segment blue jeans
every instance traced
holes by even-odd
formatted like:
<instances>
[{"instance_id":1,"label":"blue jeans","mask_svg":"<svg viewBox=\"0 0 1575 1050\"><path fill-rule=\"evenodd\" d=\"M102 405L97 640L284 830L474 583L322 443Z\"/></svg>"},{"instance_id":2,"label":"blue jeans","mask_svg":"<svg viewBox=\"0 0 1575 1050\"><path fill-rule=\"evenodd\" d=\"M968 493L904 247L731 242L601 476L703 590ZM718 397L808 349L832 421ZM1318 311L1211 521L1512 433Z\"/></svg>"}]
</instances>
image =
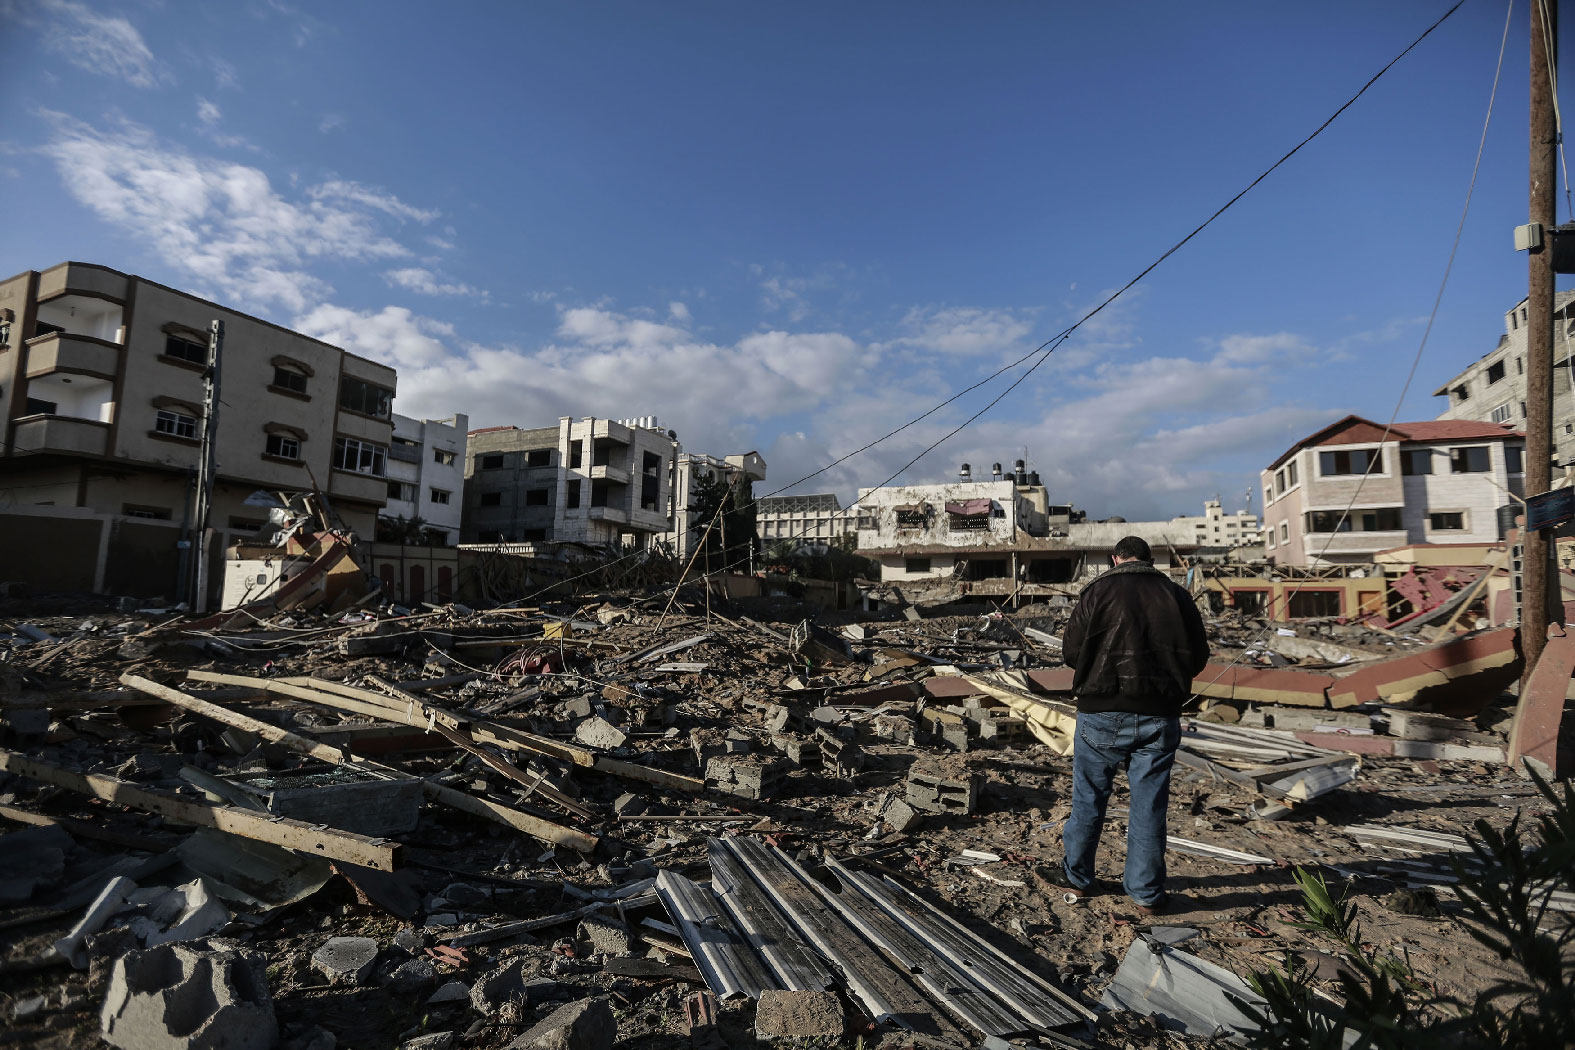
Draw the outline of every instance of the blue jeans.
<instances>
[{"instance_id":1,"label":"blue jeans","mask_svg":"<svg viewBox=\"0 0 1575 1050\"><path fill-rule=\"evenodd\" d=\"M1064 866L1069 884L1085 890L1095 881L1095 856L1115 773L1125 763L1128 767L1130 807L1123 889L1136 903L1149 906L1164 898L1167 809L1171 773L1180 739L1180 718L1114 711L1077 714L1074 753L1072 811L1063 828Z\"/></svg>"}]
</instances>

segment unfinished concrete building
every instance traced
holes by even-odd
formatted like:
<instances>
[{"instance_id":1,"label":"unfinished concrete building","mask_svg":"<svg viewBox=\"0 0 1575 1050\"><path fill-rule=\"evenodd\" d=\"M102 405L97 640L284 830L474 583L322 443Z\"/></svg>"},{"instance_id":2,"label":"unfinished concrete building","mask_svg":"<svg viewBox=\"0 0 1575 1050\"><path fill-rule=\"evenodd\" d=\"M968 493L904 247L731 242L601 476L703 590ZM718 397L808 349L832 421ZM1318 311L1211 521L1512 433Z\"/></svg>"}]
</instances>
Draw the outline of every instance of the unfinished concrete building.
<instances>
[{"instance_id":1,"label":"unfinished concrete building","mask_svg":"<svg viewBox=\"0 0 1575 1050\"><path fill-rule=\"evenodd\" d=\"M650 417L625 422L565 416L553 427L526 429L510 426L472 430L467 443L462 541L468 543L551 541L635 547L646 547L672 530L672 478L680 448L674 436Z\"/></svg>"},{"instance_id":2,"label":"unfinished concrete building","mask_svg":"<svg viewBox=\"0 0 1575 1050\"><path fill-rule=\"evenodd\" d=\"M830 545L856 538L858 526L858 508L843 508L835 493L815 493L811 494L765 497L758 501L756 511L757 531L762 543L794 542L812 545Z\"/></svg>"}]
</instances>

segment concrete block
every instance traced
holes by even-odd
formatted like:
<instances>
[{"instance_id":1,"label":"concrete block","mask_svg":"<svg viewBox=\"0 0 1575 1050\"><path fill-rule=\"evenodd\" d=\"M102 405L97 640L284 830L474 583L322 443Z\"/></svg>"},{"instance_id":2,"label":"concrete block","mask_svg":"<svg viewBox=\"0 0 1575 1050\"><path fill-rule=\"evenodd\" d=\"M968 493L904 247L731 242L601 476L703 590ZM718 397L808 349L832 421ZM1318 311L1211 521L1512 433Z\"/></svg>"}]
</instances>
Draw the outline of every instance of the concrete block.
<instances>
[{"instance_id":1,"label":"concrete block","mask_svg":"<svg viewBox=\"0 0 1575 1050\"><path fill-rule=\"evenodd\" d=\"M471 989L462 981L452 980L442 985L425 1001L429 1004L437 1004L462 1000L469 998Z\"/></svg>"},{"instance_id":2,"label":"concrete block","mask_svg":"<svg viewBox=\"0 0 1575 1050\"><path fill-rule=\"evenodd\" d=\"M425 1034L406 1041L402 1045L401 1050L449 1050L455 1040L455 1033L451 1031L444 1031Z\"/></svg>"},{"instance_id":3,"label":"concrete block","mask_svg":"<svg viewBox=\"0 0 1575 1050\"><path fill-rule=\"evenodd\" d=\"M361 937L335 937L328 940L313 953L311 960L312 967L326 977L331 984L364 984L377 958L379 947L376 939Z\"/></svg>"},{"instance_id":4,"label":"concrete block","mask_svg":"<svg viewBox=\"0 0 1575 1050\"><path fill-rule=\"evenodd\" d=\"M862 770L864 763L864 754L857 744L844 740L825 728L816 730L816 737L820 746L823 768L832 775L843 778L850 778Z\"/></svg>"},{"instance_id":5,"label":"concrete block","mask_svg":"<svg viewBox=\"0 0 1575 1050\"><path fill-rule=\"evenodd\" d=\"M510 1050L611 1050L617 1034L616 1020L606 998L598 997L564 1005L554 1011L510 1044Z\"/></svg>"},{"instance_id":6,"label":"concrete block","mask_svg":"<svg viewBox=\"0 0 1575 1050\"><path fill-rule=\"evenodd\" d=\"M105 1041L122 1050L270 1050L278 1041L278 1027L264 972L264 957L251 952L210 950L201 942L162 945L145 951L128 953L115 961L100 1016L100 1034Z\"/></svg>"},{"instance_id":7,"label":"concrete block","mask_svg":"<svg viewBox=\"0 0 1575 1050\"><path fill-rule=\"evenodd\" d=\"M898 798L891 798L880 816L891 832L904 833L916 830L923 825L924 817L905 800Z\"/></svg>"},{"instance_id":8,"label":"concrete block","mask_svg":"<svg viewBox=\"0 0 1575 1050\"><path fill-rule=\"evenodd\" d=\"M564 718L574 720L581 720L589 718L595 713L593 708L591 696L581 695L567 701L561 705L560 709Z\"/></svg>"},{"instance_id":9,"label":"concrete block","mask_svg":"<svg viewBox=\"0 0 1575 1050\"><path fill-rule=\"evenodd\" d=\"M834 993L821 991L765 990L761 996L756 1010L755 1035L760 1040L777 1040L838 1039L845 1033L845 1019L841 1001Z\"/></svg>"},{"instance_id":10,"label":"concrete block","mask_svg":"<svg viewBox=\"0 0 1575 1050\"><path fill-rule=\"evenodd\" d=\"M409 776L393 776L377 771L344 765L329 767L308 767L297 770L237 774L221 778L260 800L269 813L371 836L386 836L414 831L418 823L423 793L421 779Z\"/></svg>"},{"instance_id":11,"label":"concrete block","mask_svg":"<svg viewBox=\"0 0 1575 1050\"><path fill-rule=\"evenodd\" d=\"M707 788L755 800L769 798L779 789L789 764L781 760L766 760L757 756L724 756L711 758L706 764L704 776Z\"/></svg>"},{"instance_id":12,"label":"concrete block","mask_svg":"<svg viewBox=\"0 0 1575 1050\"><path fill-rule=\"evenodd\" d=\"M620 817L638 815L644 813L647 808L647 802L642 796L631 793L624 793L615 800L612 807L614 814Z\"/></svg>"},{"instance_id":13,"label":"concrete block","mask_svg":"<svg viewBox=\"0 0 1575 1050\"><path fill-rule=\"evenodd\" d=\"M974 813L978 804L979 778L970 773L959 777L950 777L931 771L916 769L910 772L907 779L905 801L915 809L922 812L952 815L966 815Z\"/></svg>"},{"instance_id":14,"label":"concrete block","mask_svg":"<svg viewBox=\"0 0 1575 1050\"><path fill-rule=\"evenodd\" d=\"M390 976L391 983L406 987L419 986L435 982L439 976L432 962L425 958L413 958L399 965Z\"/></svg>"},{"instance_id":15,"label":"concrete block","mask_svg":"<svg viewBox=\"0 0 1575 1050\"><path fill-rule=\"evenodd\" d=\"M591 916L581 921L577 930L577 940L588 944L591 954L616 957L624 957L634 954L635 944L628 928L623 923Z\"/></svg>"},{"instance_id":16,"label":"concrete block","mask_svg":"<svg viewBox=\"0 0 1575 1050\"><path fill-rule=\"evenodd\" d=\"M1014 747L1029 742L1029 734L1026 721L1015 717L984 718L978 723L979 739Z\"/></svg>"},{"instance_id":17,"label":"concrete block","mask_svg":"<svg viewBox=\"0 0 1575 1050\"><path fill-rule=\"evenodd\" d=\"M877 738L911 746L914 741L915 720L903 715L891 714L875 716L871 723L871 729Z\"/></svg>"},{"instance_id":18,"label":"concrete block","mask_svg":"<svg viewBox=\"0 0 1575 1050\"><path fill-rule=\"evenodd\" d=\"M622 747L627 740L627 735L605 719L598 716L585 720L575 730L575 740L587 746L610 750Z\"/></svg>"},{"instance_id":19,"label":"concrete block","mask_svg":"<svg viewBox=\"0 0 1575 1050\"><path fill-rule=\"evenodd\" d=\"M791 762L803 768L819 768L821 761L821 750L817 740L789 734L773 734L771 745Z\"/></svg>"}]
</instances>

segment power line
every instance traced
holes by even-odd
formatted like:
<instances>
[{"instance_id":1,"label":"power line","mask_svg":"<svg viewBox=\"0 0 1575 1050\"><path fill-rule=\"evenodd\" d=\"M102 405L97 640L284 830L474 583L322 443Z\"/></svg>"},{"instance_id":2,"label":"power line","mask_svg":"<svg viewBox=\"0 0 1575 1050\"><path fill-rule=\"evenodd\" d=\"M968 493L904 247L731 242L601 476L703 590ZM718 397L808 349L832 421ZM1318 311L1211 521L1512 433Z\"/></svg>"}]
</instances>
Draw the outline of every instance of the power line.
<instances>
[{"instance_id":1,"label":"power line","mask_svg":"<svg viewBox=\"0 0 1575 1050\"><path fill-rule=\"evenodd\" d=\"M1389 71L1458 10L1466 0L1457 0L1450 8L1372 76L1349 98L1318 126L1184 236L1083 316L1030 351L875 440L760 498L779 494L822 474L828 470L890 439L962 397L1036 357L1024 373L982 409L925 449L890 478L870 490L874 491L884 487L907 469L989 410L1031 374L1063 343L1082 326L1107 308L1213 223L1274 172L1321 134ZM634 552L597 568L557 582L553 587L576 581L629 559L643 556L642 552ZM529 602L552 588L540 589L509 604Z\"/></svg>"}]
</instances>

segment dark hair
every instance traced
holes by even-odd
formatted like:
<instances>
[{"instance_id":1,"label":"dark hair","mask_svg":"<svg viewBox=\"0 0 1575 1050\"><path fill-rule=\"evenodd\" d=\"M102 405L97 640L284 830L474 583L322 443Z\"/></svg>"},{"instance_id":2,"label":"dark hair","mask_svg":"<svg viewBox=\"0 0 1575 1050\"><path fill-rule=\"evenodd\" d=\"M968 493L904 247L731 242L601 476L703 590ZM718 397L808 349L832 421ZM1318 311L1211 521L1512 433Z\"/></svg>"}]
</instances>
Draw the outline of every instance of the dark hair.
<instances>
[{"instance_id":1,"label":"dark hair","mask_svg":"<svg viewBox=\"0 0 1575 1050\"><path fill-rule=\"evenodd\" d=\"M1142 537L1132 536L1126 536L1117 542L1114 549L1115 556L1125 559L1135 559L1146 562L1152 562L1153 558L1150 546Z\"/></svg>"}]
</instances>

